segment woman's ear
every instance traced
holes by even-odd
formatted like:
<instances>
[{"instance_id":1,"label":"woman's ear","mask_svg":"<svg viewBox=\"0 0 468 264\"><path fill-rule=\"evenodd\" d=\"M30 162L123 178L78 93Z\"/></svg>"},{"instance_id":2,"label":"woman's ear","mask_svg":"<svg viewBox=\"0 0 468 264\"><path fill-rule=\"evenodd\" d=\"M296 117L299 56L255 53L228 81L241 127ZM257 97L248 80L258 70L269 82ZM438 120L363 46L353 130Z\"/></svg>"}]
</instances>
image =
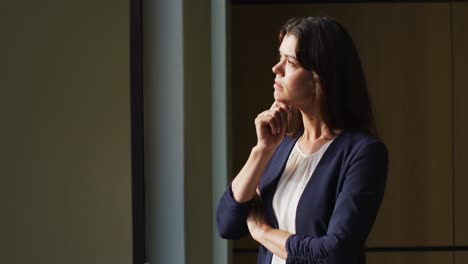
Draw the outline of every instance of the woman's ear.
<instances>
[{"instance_id":1,"label":"woman's ear","mask_svg":"<svg viewBox=\"0 0 468 264\"><path fill-rule=\"evenodd\" d=\"M319 75L314 72L313 71L313 76L311 80L309 81L309 85L312 90L313 90L313 95L315 96L319 91L317 90L321 89L321 86L320 79Z\"/></svg>"},{"instance_id":2,"label":"woman's ear","mask_svg":"<svg viewBox=\"0 0 468 264\"><path fill-rule=\"evenodd\" d=\"M312 78L310 79L308 84L310 88L315 90L315 87L317 83L317 78L318 74L317 76L313 71L312 76Z\"/></svg>"},{"instance_id":3,"label":"woman's ear","mask_svg":"<svg viewBox=\"0 0 468 264\"><path fill-rule=\"evenodd\" d=\"M313 72L313 83L314 87L319 88L321 87L321 79L319 75L317 73Z\"/></svg>"},{"instance_id":4,"label":"woman's ear","mask_svg":"<svg viewBox=\"0 0 468 264\"><path fill-rule=\"evenodd\" d=\"M313 89L315 87L318 82L319 78L318 74L317 74L314 72L312 72L312 77L310 81L309 82L309 87L310 85Z\"/></svg>"}]
</instances>

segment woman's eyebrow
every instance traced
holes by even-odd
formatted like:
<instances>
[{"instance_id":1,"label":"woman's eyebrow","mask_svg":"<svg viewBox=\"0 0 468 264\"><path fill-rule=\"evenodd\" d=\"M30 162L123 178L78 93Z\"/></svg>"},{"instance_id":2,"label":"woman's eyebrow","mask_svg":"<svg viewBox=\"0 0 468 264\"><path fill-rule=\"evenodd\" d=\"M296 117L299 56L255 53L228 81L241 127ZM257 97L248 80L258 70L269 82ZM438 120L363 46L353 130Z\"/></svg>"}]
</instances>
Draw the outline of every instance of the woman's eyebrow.
<instances>
[{"instance_id":1,"label":"woman's eyebrow","mask_svg":"<svg viewBox=\"0 0 468 264\"><path fill-rule=\"evenodd\" d=\"M293 55L283 53L280 51L278 51L279 55L282 56L280 55L284 56L297 60L297 58Z\"/></svg>"}]
</instances>

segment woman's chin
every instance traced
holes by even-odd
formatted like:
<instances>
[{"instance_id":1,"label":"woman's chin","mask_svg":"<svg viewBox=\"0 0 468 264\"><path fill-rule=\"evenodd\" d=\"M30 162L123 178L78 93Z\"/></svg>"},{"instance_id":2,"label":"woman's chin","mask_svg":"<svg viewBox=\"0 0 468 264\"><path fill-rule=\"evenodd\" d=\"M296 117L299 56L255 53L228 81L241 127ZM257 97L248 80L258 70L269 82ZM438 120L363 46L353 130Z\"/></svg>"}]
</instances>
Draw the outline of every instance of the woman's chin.
<instances>
[{"instance_id":1,"label":"woman's chin","mask_svg":"<svg viewBox=\"0 0 468 264\"><path fill-rule=\"evenodd\" d=\"M284 99L279 93L278 91L274 91L273 98L274 96L275 101L283 101Z\"/></svg>"},{"instance_id":2,"label":"woman's chin","mask_svg":"<svg viewBox=\"0 0 468 264\"><path fill-rule=\"evenodd\" d=\"M275 101L283 102L283 103L287 104L287 102L286 98L283 97L285 96L281 96L278 92L275 91L273 96Z\"/></svg>"}]
</instances>

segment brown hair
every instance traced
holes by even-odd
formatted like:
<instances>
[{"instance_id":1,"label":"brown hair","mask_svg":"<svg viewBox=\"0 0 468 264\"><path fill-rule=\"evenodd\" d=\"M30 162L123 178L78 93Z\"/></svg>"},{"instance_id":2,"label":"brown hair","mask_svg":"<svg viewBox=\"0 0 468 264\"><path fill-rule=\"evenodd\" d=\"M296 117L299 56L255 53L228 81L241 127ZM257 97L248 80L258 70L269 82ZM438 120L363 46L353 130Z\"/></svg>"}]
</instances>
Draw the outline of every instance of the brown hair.
<instances>
[{"instance_id":1,"label":"brown hair","mask_svg":"<svg viewBox=\"0 0 468 264\"><path fill-rule=\"evenodd\" d=\"M350 36L343 26L331 18L323 17L308 17L306 18L292 18L285 23L279 33L280 45L285 35L292 35L297 38L296 57L302 67L315 73L319 76L322 89L316 88L315 94L317 98L320 114L331 133L336 130L359 129L375 135L376 133L371 103L364 74L358 53ZM293 109L288 117L287 135L294 136L302 129L302 117L298 109Z\"/></svg>"}]
</instances>

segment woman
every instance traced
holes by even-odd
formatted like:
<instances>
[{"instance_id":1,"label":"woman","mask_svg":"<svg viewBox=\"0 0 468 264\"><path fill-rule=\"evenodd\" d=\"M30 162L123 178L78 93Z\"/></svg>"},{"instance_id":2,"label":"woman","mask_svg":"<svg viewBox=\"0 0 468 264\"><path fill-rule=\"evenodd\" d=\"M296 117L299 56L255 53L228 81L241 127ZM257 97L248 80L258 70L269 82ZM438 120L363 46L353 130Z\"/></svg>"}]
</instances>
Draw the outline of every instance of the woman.
<instances>
[{"instance_id":1,"label":"woman","mask_svg":"<svg viewBox=\"0 0 468 264\"><path fill-rule=\"evenodd\" d=\"M274 102L271 108L259 114L255 120L256 130L258 140L244 166L228 187L219 204L217 213L218 231L223 238L238 239L249 232L254 239L260 243L258 264L297 263L365 263L364 246L380 206L384 193L388 164L386 146L375 137L372 111L366 83L359 57L350 36L342 26L332 19L319 17L289 19L280 31L279 61L272 69L276 76L274 84Z\"/></svg>"}]
</instances>

